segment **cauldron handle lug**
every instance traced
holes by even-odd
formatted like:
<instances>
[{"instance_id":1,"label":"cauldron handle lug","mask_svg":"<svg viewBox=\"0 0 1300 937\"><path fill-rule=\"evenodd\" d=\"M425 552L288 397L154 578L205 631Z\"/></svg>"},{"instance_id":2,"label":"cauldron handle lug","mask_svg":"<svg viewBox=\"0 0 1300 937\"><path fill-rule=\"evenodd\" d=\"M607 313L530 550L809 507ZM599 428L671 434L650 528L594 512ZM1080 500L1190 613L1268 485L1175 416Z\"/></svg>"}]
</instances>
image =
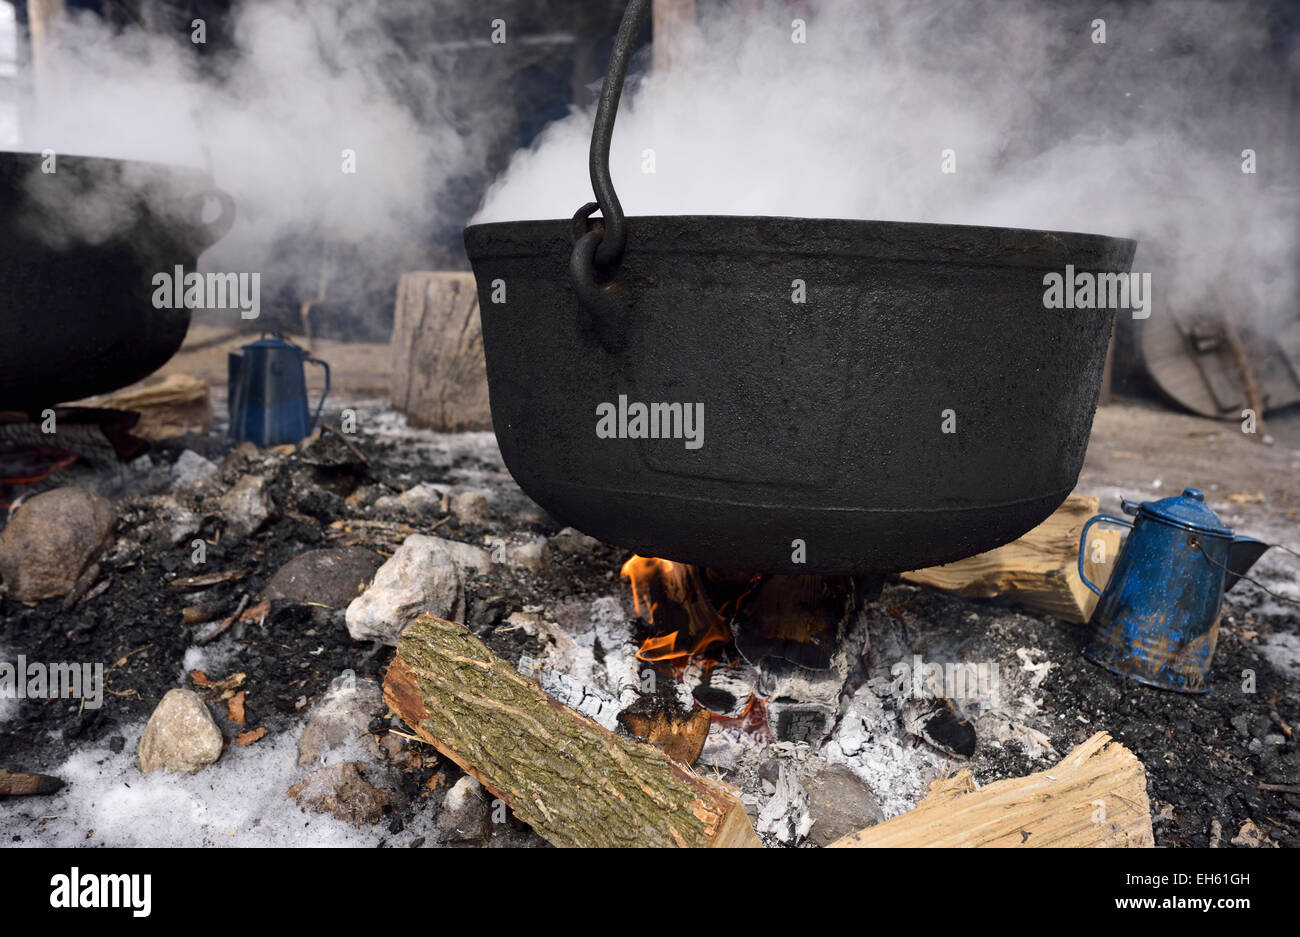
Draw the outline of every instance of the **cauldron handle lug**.
<instances>
[{"instance_id":1,"label":"cauldron handle lug","mask_svg":"<svg viewBox=\"0 0 1300 937\"><path fill-rule=\"evenodd\" d=\"M611 354L617 354L626 347L627 339L626 331L627 317L621 289L614 283L598 284L595 277L594 256L601 239L601 230L592 228L577 239L571 256L570 278L586 320L584 324L588 330L594 332L601 345ZM583 209L595 208L595 202Z\"/></svg>"},{"instance_id":2,"label":"cauldron handle lug","mask_svg":"<svg viewBox=\"0 0 1300 937\"><path fill-rule=\"evenodd\" d=\"M204 191L200 197L200 204L204 204L209 199L214 199L220 204L220 213L217 218L210 222L200 221L195 236L195 247L199 254L216 243L230 231L234 224L236 213L235 201L228 193L215 187Z\"/></svg>"}]
</instances>

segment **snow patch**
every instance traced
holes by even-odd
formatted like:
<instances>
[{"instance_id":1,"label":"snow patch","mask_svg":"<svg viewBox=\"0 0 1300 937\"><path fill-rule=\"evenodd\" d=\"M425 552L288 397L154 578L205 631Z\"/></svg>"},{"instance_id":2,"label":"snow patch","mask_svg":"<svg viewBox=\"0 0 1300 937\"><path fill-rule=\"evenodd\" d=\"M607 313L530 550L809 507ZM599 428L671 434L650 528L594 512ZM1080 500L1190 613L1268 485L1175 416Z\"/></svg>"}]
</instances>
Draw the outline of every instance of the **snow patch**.
<instances>
[{"instance_id":1,"label":"snow patch","mask_svg":"<svg viewBox=\"0 0 1300 937\"><path fill-rule=\"evenodd\" d=\"M67 782L63 791L48 797L0 800L0 829L6 846L68 847L77 846L140 847L252 846L259 847L373 847L393 838L385 823L357 829L333 817L304 810L285 793L310 772L297 766L299 728L266 738L249 747L231 746L215 764L194 775L140 774L136 753L143 724L127 733L127 743L119 754L102 747L82 749L56 768L43 769ZM436 810L426 808L415 815L400 835L398 845L404 845L421 836L433 844ZM360 746L352 745L329 752L325 762L367 759Z\"/></svg>"}]
</instances>

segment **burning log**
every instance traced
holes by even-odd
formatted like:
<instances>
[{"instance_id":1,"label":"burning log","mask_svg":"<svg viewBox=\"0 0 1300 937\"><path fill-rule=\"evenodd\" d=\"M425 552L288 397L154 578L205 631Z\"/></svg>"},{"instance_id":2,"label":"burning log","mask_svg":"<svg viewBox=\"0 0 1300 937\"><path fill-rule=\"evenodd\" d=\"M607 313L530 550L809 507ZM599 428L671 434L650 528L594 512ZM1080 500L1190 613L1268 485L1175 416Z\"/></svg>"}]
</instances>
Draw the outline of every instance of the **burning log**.
<instances>
[{"instance_id":1,"label":"burning log","mask_svg":"<svg viewBox=\"0 0 1300 937\"><path fill-rule=\"evenodd\" d=\"M449 432L492 429L475 279L472 274L459 272L414 272L403 274L399 283L391 343L392 363L391 397L395 408L407 415L410 425Z\"/></svg>"},{"instance_id":2,"label":"burning log","mask_svg":"<svg viewBox=\"0 0 1300 937\"><path fill-rule=\"evenodd\" d=\"M702 751L711 723L711 713L707 710L699 707L684 711L670 700L660 696L643 697L631 707L619 714L617 721L635 737L659 747L675 762L687 766L694 764Z\"/></svg>"},{"instance_id":3,"label":"burning log","mask_svg":"<svg viewBox=\"0 0 1300 937\"><path fill-rule=\"evenodd\" d=\"M1032 610L1072 622L1087 622L1098 598L1080 581L1077 564L1080 536L1084 522L1099 511L1099 498L1072 494L1047 520L1017 540L1005 546L952 563L901 574L903 581L956 592L971 598L1007 597ZM1084 561L1087 577L1104 588L1120 548L1122 532L1094 527Z\"/></svg>"},{"instance_id":4,"label":"burning log","mask_svg":"<svg viewBox=\"0 0 1300 937\"><path fill-rule=\"evenodd\" d=\"M930 793L914 810L836 841L832 847L1154 847L1154 842L1144 767L1138 758L1104 732L1099 732L1071 751L1055 767L1020 778L999 781L977 790L968 768L949 779L932 782Z\"/></svg>"},{"instance_id":5,"label":"burning log","mask_svg":"<svg viewBox=\"0 0 1300 937\"><path fill-rule=\"evenodd\" d=\"M691 774L652 745L625 740L559 703L487 649L461 625L426 615L404 631L384 685L384 702L422 738L509 804L519 818L554 845L588 847L641 846L721 847L761 845L732 787Z\"/></svg>"},{"instance_id":6,"label":"burning log","mask_svg":"<svg viewBox=\"0 0 1300 937\"><path fill-rule=\"evenodd\" d=\"M738 649L747 661L755 663L767 658L776 658L813 670L823 670L829 667L841 633L858 609L856 585L849 577L832 577L813 575L773 575L758 578L746 602L739 603L735 623L735 635Z\"/></svg>"}]
</instances>

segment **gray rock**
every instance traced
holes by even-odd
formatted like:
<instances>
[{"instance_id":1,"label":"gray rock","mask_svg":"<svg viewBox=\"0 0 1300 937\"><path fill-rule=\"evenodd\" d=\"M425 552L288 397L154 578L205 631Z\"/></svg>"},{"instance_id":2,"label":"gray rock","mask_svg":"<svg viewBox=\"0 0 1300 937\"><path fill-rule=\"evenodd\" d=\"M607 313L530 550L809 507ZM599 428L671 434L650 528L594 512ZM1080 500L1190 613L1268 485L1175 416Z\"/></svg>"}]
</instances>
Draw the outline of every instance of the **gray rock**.
<instances>
[{"instance_id":1,"label":"gray rock","mask_svg":"<svg viewBox=\"0 0 1300 937\"><path fill-rule=\"evenodd\" d=\"M112 543L117 512L110 501L87 489L65 487L41 493L25 500L0 535L0 577L7 586L10 597L20 601L33 601L64 596L71 590L84 570Z\"/></svg>"},{"instance_id":2,"label":"gray rock","mask_svg":"<svg viewBox=\"0 0 1300 937\"><path fill-rule=\"evenodd\" d=\"M446 796L436 823L436 839L443 844L483 844L491 837L490 806L486 793L478 781L468 775L456 782Z\"/></svg>"},{"instance_id":3,"label":"gray rock","mask_svg":"<svg viewBox=\"0 0 1300 937\"><path fill-rule=\"evenodd\" d=\"M383 817L384 809L392 800L391 793L372 784L365 774L372 770L360 762L344 762L319 769L288 790L287 796L294 799L301 805L316 812L332 815L355 826L378 823Z\"/></svg>"},{"instance_id":4,"label":"gray rock","mask_svg":"<svg viewBox=\"0 0 1300 937\"><path fill-rule=\"evenodd\" d=\"M156 514L155 518L146 524L140 534L149 543L156 548L174 547L190 540L198 534L201 528L202 517L184 506L173 495L164 495L152 500L152 507Z\"/></svg>"},{"instance_id":5,"label":"gray rock","mask_svg":"<svg viewBox=\"0 0 1300 937\"><path fill-rule=\"evenodd\" d=\"M442 500L447 487L429 483L421 483L397 495L386 495L375 500L374 509L380 512L413 515L438 515L442 513Z\"/></svg>"},{"instance_id":6,"label":"gray rock","mask_svg":"<svg viewBox=\"0 0 1300 937\"><path fill-rule=\"evenodd\" d=\"M263 451L253 443L245 441L241 443L233 450L227 454L218 467L218 476L224 484L231 485L243 475L264 471L278 461L278 456L270 450Z\"/></svg>"},{"instance_id":7,"label":"gray rock","mask_svg":"<svg viewBox=\"0 0 1300 937\"><path fill-rule=\"evenodd\" d=\"M384 557L364 547L341 547L310 550L296 556L278 570L267 585L266 598L285 599L298 603L319 603L334 609L343 609L359 595L384 563Z\"/></svg>"},{"instance_id":8,"label":"gray rock","mask_svg":"<svg viewBox=\"0 0 1300 937\"><path fill-rule=\"evenodd\" d=\"M408 537L394 554L380 567L368 589L348 606L345 618L349 632L355 640L374 640L395 646L400 635L414 619L425 613L453 621L464 622L464 585L460 567L439 538L416 534Z\"/></svg>"},{"instance_id":9,"label":"gray rock","mask_svg":"<svg viewBox=\"0 0 1300 937\"><path fill-rule=\"evenodd\" d=\"M809 841L824 847L849 834L884 821L885 817L871 788L850 769L843 766L833 766L801 777L800 785L809 795L808 811L813 824L807 836Z\"/></svg>"},{"instance_id":10,"label":"gray rock","mask_svg":"<svg viewBox=\"0 0 1300 937\"><path fill-rule=\"evenodd\" d=\"M449 510L460 524L483 524L490 517L490 511L487 499L483 493L475 491L463 491L449 496Z\"/></svg>"},{"instance_id":11,"label":"gray rock","mask_svg":"<svg viewBox=\"0 0 1300 937\"><path fill-rule=\"evenodd\" d=\"M552 548L564 554L572 554L587 553L600 545L599 541L571 527L565 527L550 538L549 542Z\"/></svg>"},{"instance_id":12,"label":"gray rock","mask_svg":"<svg viewBox=\"0 0 1300 937\"><path fill-rule=\"evenodd\" d=\"M140 769L143 773L150 773L160 768L172 772L194 773L217 760L222 750L222 736L203 700L195 693L189 690L178 688L169 691L160 702L151 716L139 743L138 753Z\"/></svg>"},{"instance_id":13,"label":"gray rock","mask_svg":"<svg viewBox=\"0 0 1300 937\"><path fill-rule=\"evenodd\" d=\"M246 537L256 532L271 516L274 509L270 498L265 489L266 479L258 475L243 475L234 486L221 497L219 506L226 523L227 531L237 537Z\"/></svg>"},{"instance_id":14,"label":"gray rock","mask_svg":"<svg viewBox=\"0 0 1300 937\"><path fill-rule=\"evenodd\" d=\"M491 568L492 562L491 554L486 549L470 544L436 537L466 574L473 573L480 574L488 572Z\"/></svg>"},{"instance_id":15,"label":"gray rock","mask_svg":"<svg viewBox=\"0 0 1300 937\"><path fill-rule=\"evenodd\" d=\"M511 544L506 546L506 557L509 565L536 573L543 573L549 565L549 547L547 539L543 537L538 537L520 544Z\"/></svg>"},{"instance_id":16,"label":"gray rock","mask_svg":"<svg viewBox=\"0 0 1300 937\"><path fill-rule=\"evenodd\" d=\"M319 763L327 751L340 747L352 739L368 738L366 731L372 719L383 712L382 690L374 681L358 679L349 670L334 679L326 693L312 711L298 743L299 765L304 766Z\"/></svg>"},{"instance_id":17,"label":"gray rock","mask_svg":"<svg viewBox=\"0 0 1300 937\"><path fill-rule=\"evenodd\" d=\"M173 491L204 482L217 472L219 466L190 449L185 449L171 469L171 487Z\"/></svg>"}]
</instances>

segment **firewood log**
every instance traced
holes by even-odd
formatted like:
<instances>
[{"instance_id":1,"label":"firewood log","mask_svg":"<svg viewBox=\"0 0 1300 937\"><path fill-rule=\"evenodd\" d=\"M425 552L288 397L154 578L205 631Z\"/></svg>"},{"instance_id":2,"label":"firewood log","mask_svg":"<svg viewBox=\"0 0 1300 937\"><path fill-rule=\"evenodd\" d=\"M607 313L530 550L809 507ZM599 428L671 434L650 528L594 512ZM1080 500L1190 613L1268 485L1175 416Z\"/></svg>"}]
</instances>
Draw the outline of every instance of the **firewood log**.
<instances>
[{"instance_id":1,"label":"firewood log","mask_svg":"<svg viewBox=\"0 0 1300 937\"><path fill-rule=\"evenodd\" d=\"M1097 733L1071 751L1055 767L1020 778L1002 780L977 789L967 768L953 777L933 782L929 794L914 810L836 841L834 847L1154 847L1144 767L1138 758L1104 732Z\"/></svg>"},{"instance_id":2,"label":"firewood log","mask_svg":"<svg viewBox=\"0 0 1300 937\"><path fill-rule=\"evenodd\" d=\"M516 815L554 845L588 847L668 846L695 847L761 846L733 788L693 774L652 745L620 737L551 698L539 686L493 654L461 625L426 615L405 630L384 683L384 701L413 731L511 806Z\"/></svg>"},{"instance_id":3,"label":"firewood log","mask_svg":"<svg viewBox=\"0 0 1300 937\"><path fill-rule=\"evenodd\" d=\"M193 376L182 374L170 374L160 380L150 380L141 385L86 401L84 406L140 413L140 420L131 430L134 435L153 442L160 442L188 434L208 434L212 429L213 415L208 386L205 382Z\"/></svg>"},{"instance_id":4,"label":"firewood log","mask_svg":"<svg viewBox=\"0 0 1300 937\"><path fill-rule=\"evenodd\" d=\"M996 549L941 566L903 573L902 580L958 593L969 598L1005 597L1035 611L1073 622L1087 622L1098 598L1084 585L1078 574L1077 561L1082 525L1100 509L1098 498L1073 494L1047 520L1017 540ZM1123 530L1098 524L1091 529L1084 567L1090 580L1104 589L1122 542ZM1094 548L1100 539L1103 561L1094 560Z\"/></svg>"}]
</instances>

